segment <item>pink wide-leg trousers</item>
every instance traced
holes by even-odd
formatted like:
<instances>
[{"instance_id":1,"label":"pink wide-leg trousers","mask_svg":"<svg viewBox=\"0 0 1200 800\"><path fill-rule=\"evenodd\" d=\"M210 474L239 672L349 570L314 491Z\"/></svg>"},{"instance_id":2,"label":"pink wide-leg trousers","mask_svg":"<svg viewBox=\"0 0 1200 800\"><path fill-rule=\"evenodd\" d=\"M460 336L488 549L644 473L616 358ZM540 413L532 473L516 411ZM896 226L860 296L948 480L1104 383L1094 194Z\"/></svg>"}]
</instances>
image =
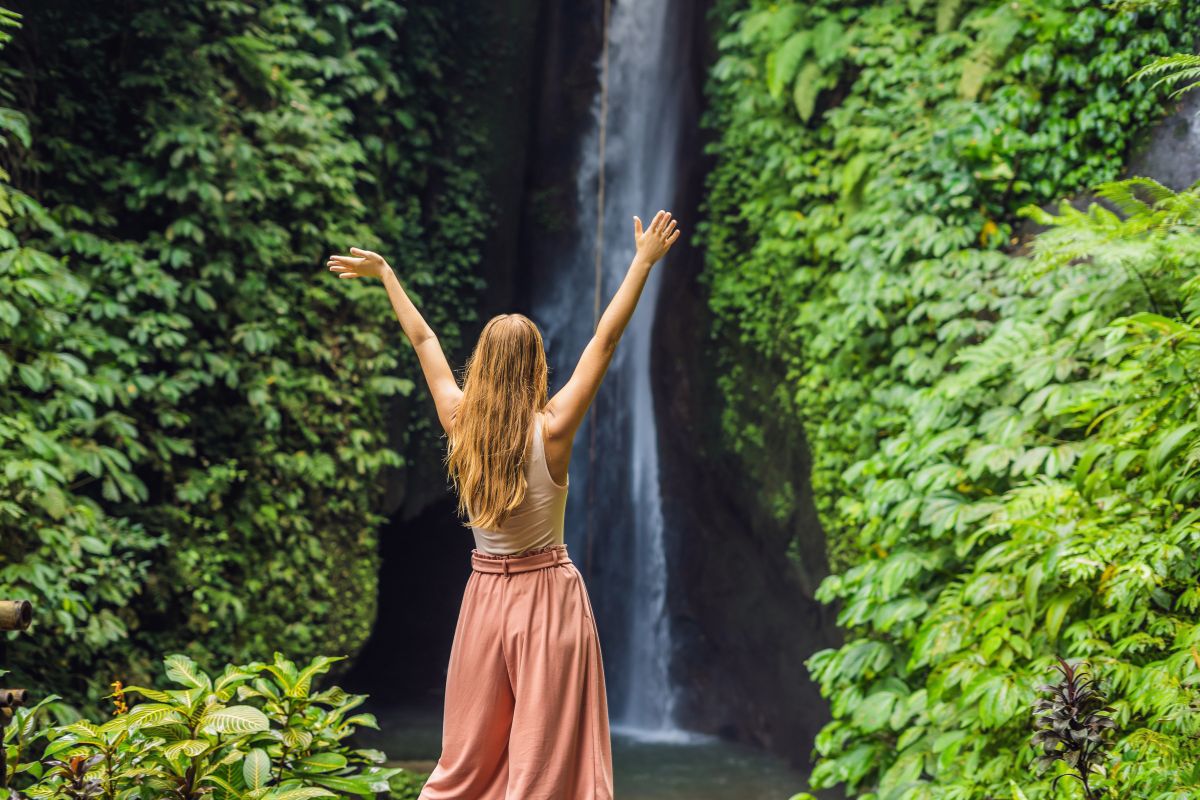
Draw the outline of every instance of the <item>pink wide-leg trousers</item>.
<instances>
[{"instance_id":1,"label":"pink wide-leg trousers","mask_svg":"<svg viewBox=\"0 0 1200 800\"><path fill-rule=\"evenodd\" d=\"M563 544L516 556L493 556L472 550L472 570L465 589L449 662L446 687L441 758L420 795L420 800L611 800L613 796L612 758L605 682L598 634L584 581Z\"/></svg>"}]
</instances>

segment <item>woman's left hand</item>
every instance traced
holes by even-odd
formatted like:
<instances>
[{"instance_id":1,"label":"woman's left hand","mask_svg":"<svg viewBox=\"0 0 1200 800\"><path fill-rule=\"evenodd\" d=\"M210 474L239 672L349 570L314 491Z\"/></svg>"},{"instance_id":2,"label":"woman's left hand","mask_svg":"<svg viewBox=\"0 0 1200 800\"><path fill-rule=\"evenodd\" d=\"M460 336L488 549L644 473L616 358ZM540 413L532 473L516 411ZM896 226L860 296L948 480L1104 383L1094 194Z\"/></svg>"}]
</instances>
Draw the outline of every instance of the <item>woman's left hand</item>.
<instances>
[{"instance_id":1,"label":"woman's left hand","mask_svg":"<svg viewBox=\"0 0 1200 800\"><path fill-rule=\"evenodd\" d=\"M384 258L377 253L350 247L351 256L345 256L337 255L331 256L327 264L331 272L337 273L339 278L375 277L380 278L390 267Z\"/></svg>"}]
</instances>

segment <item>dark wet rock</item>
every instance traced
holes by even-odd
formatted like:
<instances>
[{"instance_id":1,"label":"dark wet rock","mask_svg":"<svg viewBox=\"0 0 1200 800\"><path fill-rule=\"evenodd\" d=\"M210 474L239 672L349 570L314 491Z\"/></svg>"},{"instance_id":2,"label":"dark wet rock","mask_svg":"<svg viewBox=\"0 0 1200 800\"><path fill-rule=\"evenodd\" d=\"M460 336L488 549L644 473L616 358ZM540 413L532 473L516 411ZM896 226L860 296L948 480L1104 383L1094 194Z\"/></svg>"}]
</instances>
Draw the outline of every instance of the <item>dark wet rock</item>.
<instances>
[{"instance_id":1,"label":"dark wet rock","mask_svg":"<svg viewBox=\"0 0 1200 800\"><path fill-rule=\"evenodd\" d=\"M1200 96L1200 90L1193 90L1183 95L1173 111L1153 129L1145 145L1136 151L1125 171L1125 177L1148 176L1176 191L1189 187L1200 179Z\"/></svg>"},{"instance_id":2,"label":"dark wet rock","mask_svg":"<svg viewBox=\"0 0 1200 800\"><path fill-rule=\"evenodd\" d=\"M838 644L833 612L812 598L817 585L828 572L824 537L808 489L808 454L802 431L775 426L784 421L766 418L772 402L765 396L761 399L770 457L748 463L727 449L721 435L722 404L707 296L698 280L705 254L684 240L672 252L656 315L652 371L659 428L661 475L669 563L668 604L674 640L673 677L680 688L678 718L683 726L764 747L800 767L809 766L814 736L830 715L803 663L814 651ZM700 131L685 141L676 212L684 232L695 232L706 169ZM690 107L699 110L704 69L714 54L703 29L694 32L707 55L682 91L688 91ZM762 487L773 484L797 486L791 512L777 520ZM788 557L790 547L799 550L799 559ZM764 364L761 376L772 374Z\"/></svg>"},{"instance_id":3,"label":"dark wet rock","mask_svg":"<svg viewBox=\"0 0 1200 800\"><path fill-rule=\"evenodd\" d=\"M523 301L524 262L520 250L528 171L538 159L538 116L548 55L542 44L548 11L546 0L497 0L485 4L474 0L451 0L458 8L464 31L454 42L457 62L465 64L487 59L478 81L462 85L465 106L473 111L471 123L480 127L483 143L479 161L487 192L484 202L494 216L482 249L478 274L487 284L476 310L477 320L463 325L460 346L447 356L457 369L464 363L483 324L494 314L519 308ZM431 398L422 386L409 398L396 398L390 417L400 423L392 433L391 446L410 455L408 466L389 472L385 511L398 520L413 520L432 504L446 499L447 483L441 460L445 445ZM430 428L411 443L401 440L403 429L413 417L427 417ZM397 343L407 345L399 331Z\"/></svg>"},{"instance_id":4,"label":"dark wet rock","mask_svg":"<svg viewBox=\"0 0 1200 800\"><path fill-rule=\"evenodd\" d=\"M1120 178L1149 177L1175 191L1187 188L1200 180L1200 90L1193 90L1185 94L1165 111L1163 119L1144 136L1143 141L1135 145ZM1028 255L1031 240L1047 228L1024 218L1014 229L1014 241L1008 252L1014 255ZM1089 191L1066 198L1072 207L1082 210L1097 201L1113 212L1117 210L1114 205ZM1057 215L1060 203L1056 201L1041 205L1044 210Z\"/></svg>"}]
</instances>

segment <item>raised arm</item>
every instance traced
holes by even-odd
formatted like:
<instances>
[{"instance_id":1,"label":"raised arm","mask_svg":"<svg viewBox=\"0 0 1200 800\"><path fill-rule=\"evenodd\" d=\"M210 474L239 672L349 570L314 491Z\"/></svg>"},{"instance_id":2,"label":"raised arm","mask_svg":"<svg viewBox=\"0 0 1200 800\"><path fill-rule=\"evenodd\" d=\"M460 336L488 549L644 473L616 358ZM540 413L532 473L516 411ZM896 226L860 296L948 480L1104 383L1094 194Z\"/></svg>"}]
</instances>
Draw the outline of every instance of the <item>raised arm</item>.
<instances>
[{"instance_id":1,"label":"raised arm","mask_svg":"<svg viewBox=\"0 0 1200 800\"><path fill-rule=\"evenodd\" d=\"M392 268L379 254L351 247L351 256L332 255L326 265L342 279L351 279L361 277L379 277L384 284L396 316L415 351L436 406L439 419L444 429L449 431L462 394L436 335L408 296Z\"/></svg>"},{"instance_id":2,"label":"raised arm","mask_svg":"<svg viewBox=\"0 0 1200 800\"><path fill-rule=\"evenodd\" d=\"M596 395L625 329L635 309L653 265L664 256L681 234L669 212L660 211L645 231L639 217L634 217L636 253L621 285L600 319L595 332L586 346L570 379L547 404L547 434L549 438L570 442L574 437Z\"/></svg>"}]
</instances>

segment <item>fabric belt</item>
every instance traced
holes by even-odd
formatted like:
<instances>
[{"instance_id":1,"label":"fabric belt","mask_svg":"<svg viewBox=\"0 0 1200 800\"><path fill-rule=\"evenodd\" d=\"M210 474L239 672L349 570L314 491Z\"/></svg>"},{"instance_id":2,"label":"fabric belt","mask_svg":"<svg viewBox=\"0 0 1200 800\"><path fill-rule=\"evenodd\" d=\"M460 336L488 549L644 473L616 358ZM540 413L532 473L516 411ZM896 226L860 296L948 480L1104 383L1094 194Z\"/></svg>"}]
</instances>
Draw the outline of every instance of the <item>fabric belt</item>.
<instances>
[{"instance_id":1,"label":"fabric belt","mask_svg":"<svg viewBox=\"0 0 1200 800\"><path fill-rule=\"evenodd\" d=\"M487 573L498 573L506 575L549 568L562 564L572 563L568 555L565 545L560 545L548 550L527 555L493 556L482 554L476 549L472 550L472 567L475 571Z\"/></svg>"}]
</instances>

